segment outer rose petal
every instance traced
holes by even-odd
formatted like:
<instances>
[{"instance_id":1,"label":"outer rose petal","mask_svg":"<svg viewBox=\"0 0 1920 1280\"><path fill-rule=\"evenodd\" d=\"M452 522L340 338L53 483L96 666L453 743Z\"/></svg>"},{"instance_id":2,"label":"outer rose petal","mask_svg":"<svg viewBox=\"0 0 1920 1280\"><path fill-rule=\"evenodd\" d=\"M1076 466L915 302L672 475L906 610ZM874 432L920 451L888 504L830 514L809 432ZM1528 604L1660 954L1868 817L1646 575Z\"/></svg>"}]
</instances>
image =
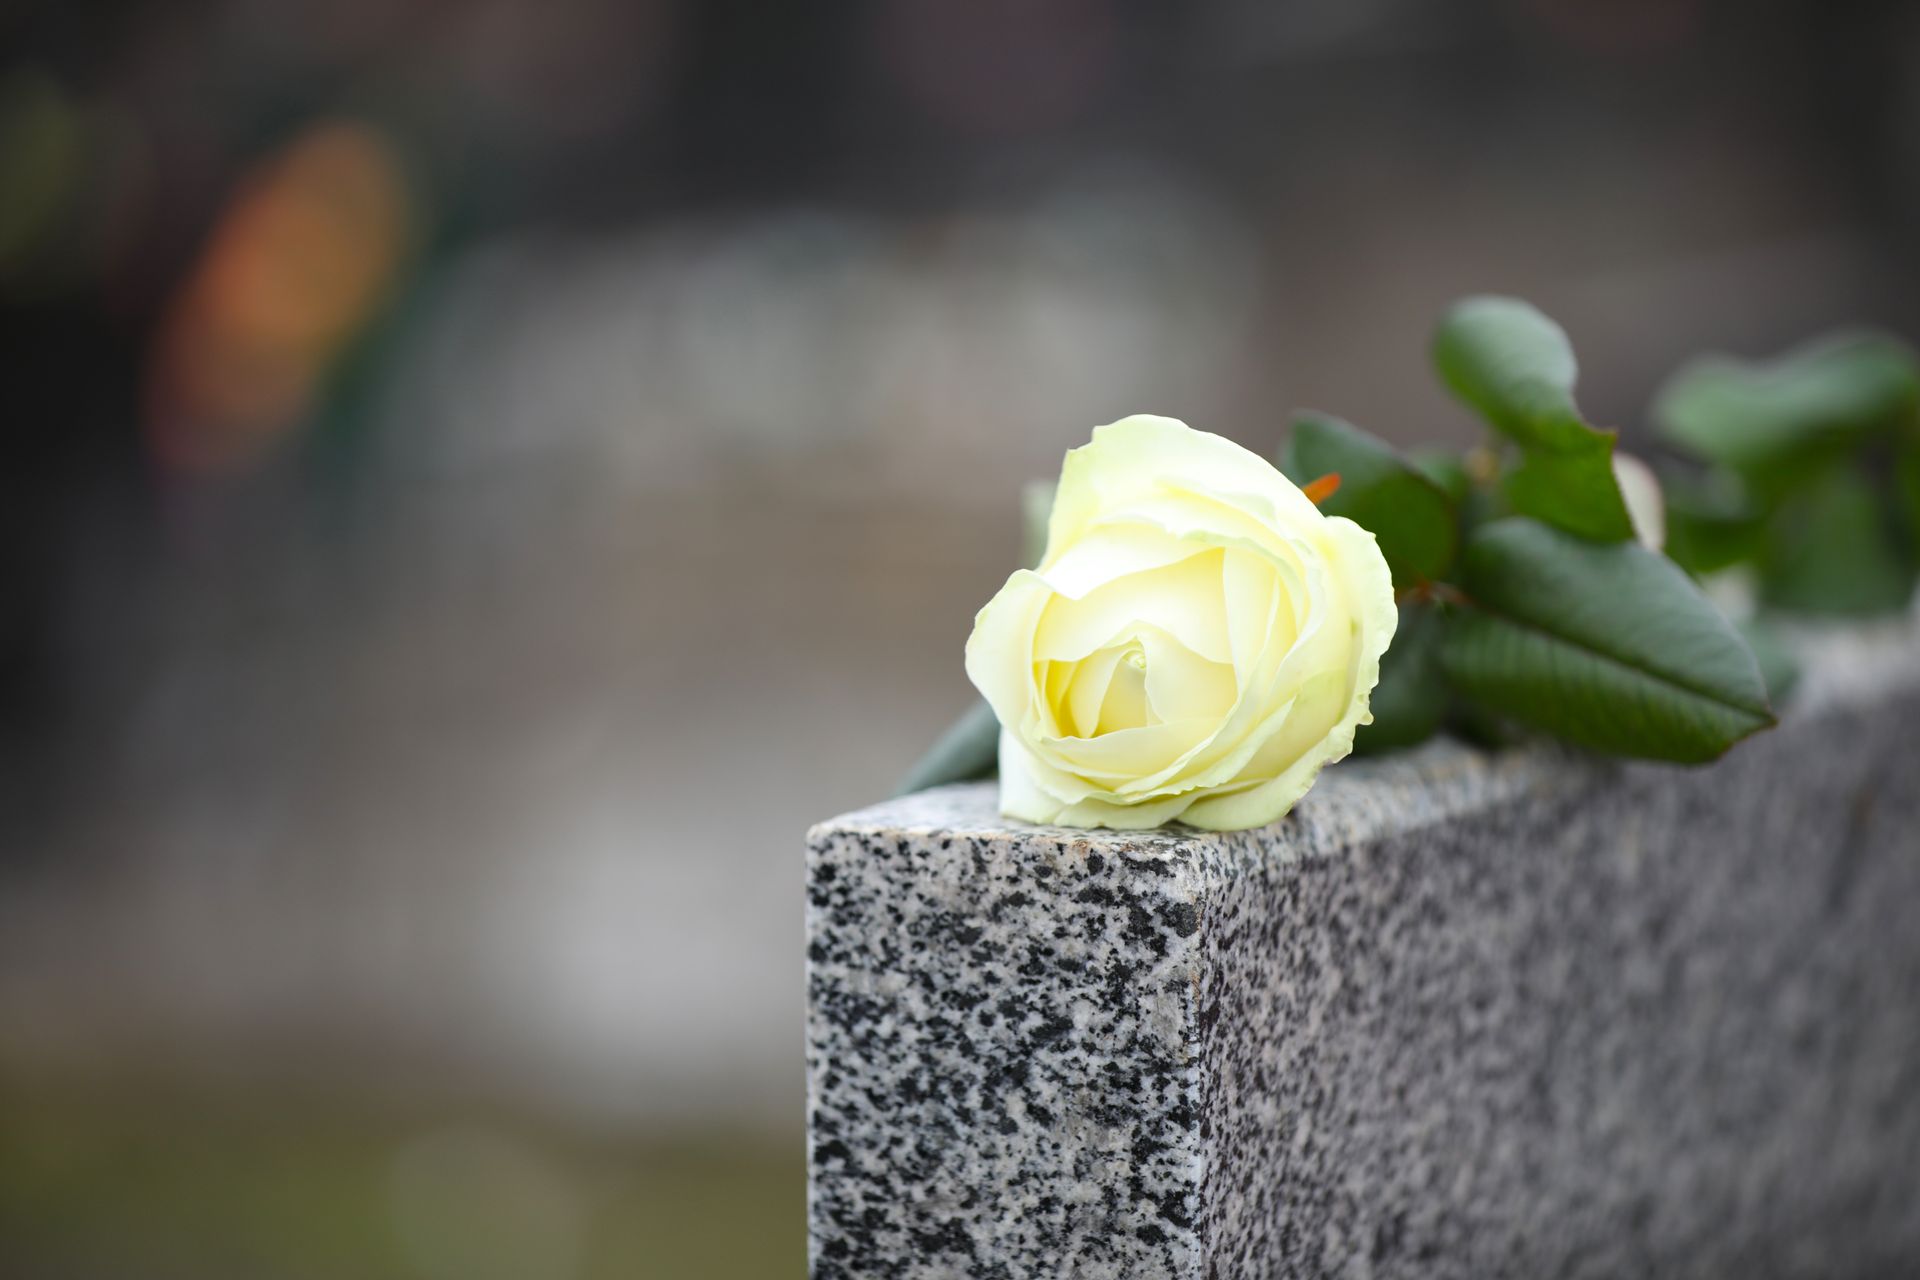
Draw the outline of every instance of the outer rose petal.
<instances>
[{"instance_id":1,"label":"outer rose petal","mask_svg":"<svg viewBox=\"0 0 1920 1280\"><path fill-rule=\"evenodd\" d=\"M1191 802L1191 796L1179 796L1137 805L1116 805L1090 798L1070 804L1052 795L1035 776L1033 759L1012 734L1003 730L999 747L1000 807L1004 815L1036 824L1082 827L1105 827L1118 830L1140 830L1158 826L1179 816Z\"/></svg>"},{"instance_id":2,"label":"outer rose petal","mask_svg":"<svg viewBox=\"0 0 1920 1280\"><path fill-rule=\"evenodd\" d=\"M1003 815L1042 825L1052 824L1066 806L1035 779L1030 758L1011 731L1003 728L999 740L998 761L1000 806Z\"/></svg>"},{"instance_id":3,"label":"outer rose petal","mask_svg":"<svg viewBox=\"0 0 1920 1280\"><path fill-rule=\"evenodd\" d=\"M1234 830L1265 825L1285 815L1310 788L1322 767L1349 754L1358 727L1371 722L1370 695L1379 678L1380 662L1396 630L1398 617L1389 570L1373 535L1342 516L1328 519L1333 578L1345 587L1356 633L1354 651L1355 667L1345 709L1329 733L1273 780L1239 793L1199 798L1181 814L1182 820L1194 826L1217 830Z\"/></svg>"},{"instance_id":4,"label":"outer rose petal","mask_svg":"<svg viewBox=\"0 0 1920 1280\"><path fill-rule=\"evenodd\" d=\"M1041 570L1103 515L1136 502L1165 497L1170 486L1225 498L1247 500L1265 516L1263 523L1298 527L1322 518L1311 502L1264 459L1223 437L1193 430L1175 419L1137 414L1094 430L1090 444L1067 454L1049 523L1048 552Z\"/></svg>"},{"instance_id":5,"label":"outer rose petal","mask_svg":"<svg viewBox=\"0 0 1920 1280\"><path fill-rule=\"evenodd\" d=\"M1035 704L1029 656L1040 615L1051 596L1046 583L1031 571L1021 570L1012 575L999 591L977 614L966 645L965 669L970 680L992 706L1003 727L1022 724Z\"/></svg>"}]
</instances>

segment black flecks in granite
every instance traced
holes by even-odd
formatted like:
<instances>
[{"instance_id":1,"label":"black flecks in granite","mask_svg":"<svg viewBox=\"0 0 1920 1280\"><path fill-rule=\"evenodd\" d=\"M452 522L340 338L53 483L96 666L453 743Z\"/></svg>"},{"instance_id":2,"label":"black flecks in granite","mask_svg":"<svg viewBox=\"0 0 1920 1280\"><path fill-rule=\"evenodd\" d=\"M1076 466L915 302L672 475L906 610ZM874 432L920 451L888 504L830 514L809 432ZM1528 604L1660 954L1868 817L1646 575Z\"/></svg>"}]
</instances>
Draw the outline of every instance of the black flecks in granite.
<instances>
[{"instance_id":1,"label":"black flecks in granite","mask_svg":"<svg viewBox=\"0 0 1920 1280\"><path fill-rule=\"evenodd\" d=\"M1702 771L1590 764L1555 755L1484 756L1447 746L1334 770L1282 824L1236 835L1080 832L1012 826L992 815L990 787L937 790L819 827L810 835L808 944L811 1267L816 1280L1070 1277L1076 1280L1267 1280L1279 1277L1791 1276L1920 1274L1920 856L1920 702L1911 679L1866 701L1830 701Z\"/></svg>"}]
</instances>

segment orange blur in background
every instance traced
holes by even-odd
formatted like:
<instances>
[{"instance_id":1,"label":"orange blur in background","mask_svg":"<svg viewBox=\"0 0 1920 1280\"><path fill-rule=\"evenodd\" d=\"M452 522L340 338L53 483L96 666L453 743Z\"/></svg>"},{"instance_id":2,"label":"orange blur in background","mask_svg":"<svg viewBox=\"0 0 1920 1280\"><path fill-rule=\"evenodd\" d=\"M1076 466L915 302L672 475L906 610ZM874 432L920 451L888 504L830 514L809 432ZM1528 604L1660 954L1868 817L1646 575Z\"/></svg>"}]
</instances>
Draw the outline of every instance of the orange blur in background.
<instances>
[{"instance_id":1,"label":"orange blur in background","mask_svg":"<svg viewBox=\"0 0 1920 1280\"><path fill-rule=\"evenodd\" d=\"M246 178L210 232L208 242L161 322L149 375L147 423L156 457L166 468L192 473L222 472L245 464L304 418L329 367L385 297L405 249L409 210L400 161L379 135L360 124L324 122L311 127Z\"/></svg>"}]
</instances>

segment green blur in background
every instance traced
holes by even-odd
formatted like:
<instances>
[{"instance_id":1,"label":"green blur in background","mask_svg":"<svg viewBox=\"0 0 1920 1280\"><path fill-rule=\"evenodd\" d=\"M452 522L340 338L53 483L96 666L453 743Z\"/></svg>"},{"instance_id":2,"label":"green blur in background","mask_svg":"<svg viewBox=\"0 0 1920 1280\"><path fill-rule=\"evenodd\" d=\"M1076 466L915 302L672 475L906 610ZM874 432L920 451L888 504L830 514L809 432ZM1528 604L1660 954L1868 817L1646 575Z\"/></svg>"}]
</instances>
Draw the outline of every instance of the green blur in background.
<instances>
[{"instance_id":1,"label":"green blur in background","mask_svg":"<svg viewBox=\"0 0 1920 1280\"><path fill-rule=\"evenodd\" d=\"M804 1274L804 1160L794 1147L746 1137L662 1144L567 1130L525 1115L238 1090L166 1089L149 1079L34 1079L16 1072L0 1078L0 1226L9 1277L353 1278L359 1280L635 1280L646 1277L728 1280Z\"/></svg>"}]
</instances>

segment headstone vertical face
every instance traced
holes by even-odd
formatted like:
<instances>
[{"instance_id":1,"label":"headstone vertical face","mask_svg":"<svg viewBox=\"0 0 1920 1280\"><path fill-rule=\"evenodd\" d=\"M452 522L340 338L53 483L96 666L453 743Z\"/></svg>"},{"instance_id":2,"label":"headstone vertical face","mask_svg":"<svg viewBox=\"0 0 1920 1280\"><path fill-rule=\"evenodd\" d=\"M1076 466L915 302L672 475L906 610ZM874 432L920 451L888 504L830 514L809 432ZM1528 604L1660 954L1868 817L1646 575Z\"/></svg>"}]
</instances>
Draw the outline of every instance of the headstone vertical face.
<instances>
[{"instance_id":1,"label":"headstone vertical face","mask_svg":"<svg viewBox=\"0 0 1920 1280\"><path fill-rule=\"evenodd\" d=\"M992 787L950 787L816 827L810 838L808 1043L811 1257L814 1277L1194 1277L1880 1276L1920 1274L1920 651L1904 629L1872 639L1833 636L1808 648L1807 692L1782 727L1702 770L1614 764L1538 750L1487 756L1450 744L1332 769L1289 819L1260 831L1119 833L1030 828L996 817Z\"/></svg>"},{"instance_id":2,"label":"headstone vertical face","mask_svg":"<svg viewBox=\"0 0 1920 1280\"><path fill-rule=\"evenodd\" d=\"M1198 916L1201 887L1193 841L1167 833L1117 840L1073 832L1008 832L973 788L937 793L814 830L809 843L809 1099L814 1276L1049 1276L1068 1257L1088 1276L1193 1275L1202 1253L1196 1234L1202 1166Z\"/></svg>"}]
</instances>

